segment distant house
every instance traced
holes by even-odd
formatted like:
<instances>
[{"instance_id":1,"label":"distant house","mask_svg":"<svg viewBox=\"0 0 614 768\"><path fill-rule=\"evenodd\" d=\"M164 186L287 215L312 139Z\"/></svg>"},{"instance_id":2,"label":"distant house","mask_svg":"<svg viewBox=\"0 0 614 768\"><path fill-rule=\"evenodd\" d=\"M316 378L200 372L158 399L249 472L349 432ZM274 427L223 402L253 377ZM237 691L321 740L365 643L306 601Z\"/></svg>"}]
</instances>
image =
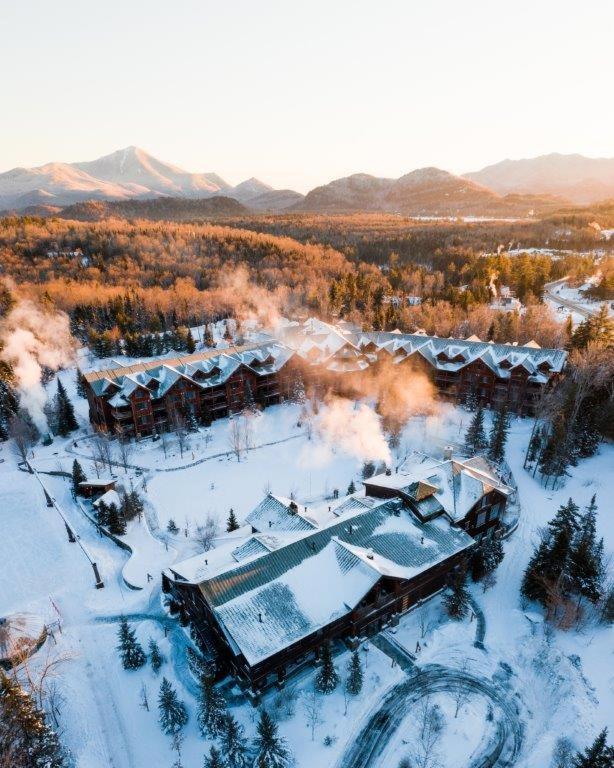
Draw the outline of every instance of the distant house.
<instances>
[{"instance_id":1,"label":"distant house","mask_svg":"<svg viewBox=\"0 0 614 768\"><path fill-rule=\"evenodd\" d=\"M405 295L405 301L408 306L418 306L422 304L422 297L418 296L407 295L406 297Z\"/></svg>"},{"instance_id":2,"label":"distant house","mask_svg":"<svg viewBox=\"0 0 614 768\"><path fill-rule=\"evenodd\" d=\"M102 496L110 491L115 491L117 480L118 479L112 476L106 476L108 477L94 478L89 478L79 483L79 494L85 497L90 498Z\"/></svg>"},{"instance_id":3,"label":"distant house","mask_svg":"<svg viewBox=\"0 0 614 768\"><path fill-rule=\"evenodd\" d=\"M246 689L257 692L283 679L318 656L324 641L350 640L376 633L409 608L443 588L452 570L466 559L479 538L492 535L500 523L511 490L499 480L491 466L477 459L436 461L422 455L402 472L370 478L365 484L365 495L356 494L320 507L307 507L269 493L247 518L252 534L170 567L163 573L163 586L199 638L201 647L210 648L221 675L229 670Z\"/></svg>"}]
</instances>

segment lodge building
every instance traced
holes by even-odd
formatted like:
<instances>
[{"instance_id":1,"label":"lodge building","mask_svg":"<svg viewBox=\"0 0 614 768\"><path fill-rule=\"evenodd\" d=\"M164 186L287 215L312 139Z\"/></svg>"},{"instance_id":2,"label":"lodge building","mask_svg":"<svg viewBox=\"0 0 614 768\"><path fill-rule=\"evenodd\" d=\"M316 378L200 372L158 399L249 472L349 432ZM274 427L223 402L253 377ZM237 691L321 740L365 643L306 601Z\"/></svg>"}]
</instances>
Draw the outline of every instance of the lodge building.
<instances>
[{"instance_id":1,"label":"lodge building","mask_svg":"<svg viewBox=\"0 0 614 768\"><path fill-rule=\"evenodd\" d=\"M553 384L563 371L566 360L565 350L543 349L533 342L521 346L484 342L475 337L463 340L434 337L425 335L375 332L365 333L346 323L332 325L313 318L303 323L290 323L279 330L276 337L265 342L200 352L190 355L89 372L82 375L89 404L90 422L99 430L139 437L173 429L176 416L191 413L198 423L206 424L240 410L251 401L264 408L290 397L297 379L316 389L339 389L350 379L346 374L358 374L384 366L393 366L410 381L415 372L420 370L429 377L442 397L454 401L469 401L492 407L507 406L519 415L531 415L544 390Z\"/></svg>"},{"instance_id":2,"label":"lodge building","mask_svg":"<svg viewBox=\"0 0 614 768\"><path fill-rule=\"evenodd\" d=\"M443 588L452 570L464 561L482 537L494 535L501 522L511 489L501 482L491 465L482 458L437 460L415 453L395 473L387 472L365 481L365 491L318 507L306 507L286 498L268 494L246 519L247 526L237 532L235 537L210 551L169 567L163 574L162 585L221 674L232 673L244 689L256 693L283 679L318 656L323 641L355 640L379 632L385 625L396 622L399 615Z\"/></svg>"}]
</instances>

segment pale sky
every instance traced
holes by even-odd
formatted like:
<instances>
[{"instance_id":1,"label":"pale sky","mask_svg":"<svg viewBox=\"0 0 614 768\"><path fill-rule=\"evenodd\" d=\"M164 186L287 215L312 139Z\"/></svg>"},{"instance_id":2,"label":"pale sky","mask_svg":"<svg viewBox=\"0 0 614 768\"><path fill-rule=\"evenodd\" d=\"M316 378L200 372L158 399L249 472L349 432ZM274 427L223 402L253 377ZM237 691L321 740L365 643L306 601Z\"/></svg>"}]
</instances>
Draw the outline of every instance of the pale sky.
<instances>
[{"instance_id":1,"label":"pale sky","mask_svg":"<svg viewBox=\"0 0 614 768\"><path fill-rule=\"evenodd\" d=\"M327 0L103 0L0 0L0 171L48 162L89 160L129 145L138 145L161 159L195 172L215 171L233 184L253 175L272 185L303 190L355 172L395 177L430 164L460 174L506 158L530 157L552 151L614 157L614 0Z\"/></svg>"}]
</instances>

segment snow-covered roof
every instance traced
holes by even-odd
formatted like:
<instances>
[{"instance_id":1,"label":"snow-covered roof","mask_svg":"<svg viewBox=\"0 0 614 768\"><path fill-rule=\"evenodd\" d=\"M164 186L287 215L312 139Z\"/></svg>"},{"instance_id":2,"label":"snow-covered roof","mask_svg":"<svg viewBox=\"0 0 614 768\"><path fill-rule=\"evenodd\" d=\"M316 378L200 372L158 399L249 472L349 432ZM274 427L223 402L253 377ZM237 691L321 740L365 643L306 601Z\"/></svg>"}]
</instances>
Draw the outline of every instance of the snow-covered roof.
<instances>
[{"instance_id":1,"label":"snow-covered roof","mask_svg":"<svg viewBox=\"0 0 614 768\"><path fill-rule=\"evenodd\" d=\"M402 497L410 499L424 518L439 512L444 512L454 522L464 519L479 500L494 489L506 496L513 491L499 479L494 469L486 459L476 457L468 460L452 459L439 462L432 460L416 461L400 468L398 472L391 474L382 474L372 477L365 481L366 485L395 491Z\"/></svg>"},{"instance_id":2,"label":"snow-covered roof","mask_svg":"<svg viewBox=\"0 0 614 768\"><path fill-rule=\"evenodd\" d=\"M172 565L172 571L184 575L190 571L204 596L214 611L233 648L244 655L250 664L255 664L351 611L382 576L408 579L472 545L474 540L463 531L452 526L445 518L424 523L397 500L389 500L372 507L355 500L340 518L334 516L328 524L306 531L284 531L271 537L256 534L234 550L234 563L218 566L215 551L207 553L207 567L195 568L190 564Z\"/></svg>"},{"instance_id":3,"label":"snow-covered roof","mask_svg":"<svg viewBox=\"0 0 614 768\"><path fill-rule=\"evenodd\" d=\"M96 395L108 397L109 404L115 408L128 407L130 396L139 388L146 390L153 400L163 398L180 378L196 383L201 389L207 389L224 383L242 365L248 368L258 376L270 375L281 369L293 355L292 350L275 341L197 353L177 358L153 361L86 373L85 377Z\"/></svg>"},{"instance_id":4,"label":"snow-covered roof","mask_svg":"<svg viewBox=\"0 0 614 768\"><path fill-rule=\"evenodd\" d=\"M102 503L108 506L115 504L119 509L121 502L119 495L115 490L111 489L100 496L97 500L93 502L93 507L98 507Z\"/></svg>"}]
</instances>

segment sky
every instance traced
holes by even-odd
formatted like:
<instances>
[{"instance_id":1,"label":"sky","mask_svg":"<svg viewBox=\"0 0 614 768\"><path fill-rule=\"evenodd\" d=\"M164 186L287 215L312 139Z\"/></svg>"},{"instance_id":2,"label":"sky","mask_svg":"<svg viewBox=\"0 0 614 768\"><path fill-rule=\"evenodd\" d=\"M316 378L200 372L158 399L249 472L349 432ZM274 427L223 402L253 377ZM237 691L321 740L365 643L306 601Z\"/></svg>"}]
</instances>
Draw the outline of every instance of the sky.
<instances>
[{"instance_id":1,"label":"sky","mask_svg":"<svg viewBox=\"0 0 614 768\"><path fill-rule=\"evenodd\" d=\"M54 161L86 161L134 144L160 158L194 172L216 172L233 184L253 175L276 187L303 191L357 171L392 178L430 164L460 174L508 158L530 157L551 152L614 157L614 2L610 0L513 0L370 0L286 1L268 0L107 0L95 3L76 0L0 0L0 171Z\"/></svg>"}]
</instances>

